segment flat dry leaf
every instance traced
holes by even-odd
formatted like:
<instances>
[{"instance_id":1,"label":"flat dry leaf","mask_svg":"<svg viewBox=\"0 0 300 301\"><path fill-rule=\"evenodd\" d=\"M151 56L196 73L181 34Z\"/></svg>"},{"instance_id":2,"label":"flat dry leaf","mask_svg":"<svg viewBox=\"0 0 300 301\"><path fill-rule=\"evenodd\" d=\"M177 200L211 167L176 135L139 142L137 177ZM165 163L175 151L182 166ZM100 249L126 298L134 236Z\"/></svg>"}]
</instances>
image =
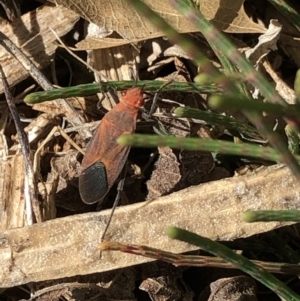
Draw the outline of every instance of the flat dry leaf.
<instances>
[{"instance_id":1,"label":"flat dry leaf","mask_svg":"<svg viewBox=\"0 0 300 301\"><path fill-rule=\"evenodd\" d=\"M185 291L185 287L178 278L173 272L173 274L156 277L152 278L150 277L146 279L140 284L139 289L143 290L143 291L147 292L152 301L164 301L175 300L192 301L194 297L192 293L188 293Z\"/></svg>"},{"instance_id":2,"label":"flat dry leaf","mask_svg":"<svg viewBox=\"0 0 300 301\"><path fill-rule=\"evenodd\" d=\"M256 294L257 290L255 280L252 278L245 276L234 276L236 277L225 278L221 278L215 281L210 284L209 288L202 292L199 297L198 301L202 301L206 300L211 301L224 301L228 300L233 301L238 301L242 300L247 301L257 301ZM209 298L207 298L207 294L208 290L211 291Z\"/></svg>"},{"instance_id":3,"label":"flat dry leaf","mask_svg":"<svg viewBox=\"0 0 300 301\"><path fill-rule=\"evenodd\" d=\"M157 161L154 166L154 169L151 175L151 177L146 183L148 191L147 199L152 200L169 193L174 191L178 185L181 179L180 170L180 164L174 152L171 148L167 147L158 147L158 152L159 156Z\"/></svg>"},{"instance_id":4,"label":"flat dry leaf","mask_svg":"<svg viewBox=\"0 0 300 301\"><path fill-rule=\"evenodd\" d=\"M161 36L161 32L143 17L142 17L124 0L108 0L104 1L82 0L55 0L55 3L74 10L87 20L98 25L100 27L105 27L107 31L112 30L117 32L124 38L130 41L145 39ZM208 20L212 20L215 25L221 30L233 33L260 33L265 31L265 28L261 25L253 22L246 14L243 6L244 0L200 0L201 11ZM152 0L143 1L147 4L180 32L191 32L200 31L193 25L187 21L186 17L182 15L170 5L168 1Z\"/></svg>"},{"instance_id":5,"label":"flat dry leaf","mask_svg":"<svg viewBox=\"0 0 300 301\"><path fill-rule=\"evenodd\" d=\"M245 54L247 59L254 65L257 65L263 58L267 56L269 52L277 50L277 44L278 40L280 37L282 26L277 20L270 20L270 22L269 27L265 33L260 36L257 45L254 47L250 49L246 50Z\"/></svg>"}]
</instances>

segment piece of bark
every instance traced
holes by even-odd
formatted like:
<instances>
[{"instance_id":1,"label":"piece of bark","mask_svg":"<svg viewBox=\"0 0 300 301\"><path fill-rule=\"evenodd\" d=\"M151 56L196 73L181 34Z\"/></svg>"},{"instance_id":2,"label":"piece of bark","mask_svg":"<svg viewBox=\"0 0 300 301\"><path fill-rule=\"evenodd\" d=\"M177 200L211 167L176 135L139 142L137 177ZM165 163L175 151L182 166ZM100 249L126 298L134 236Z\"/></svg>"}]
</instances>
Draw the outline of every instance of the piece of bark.
<instances>
[{"instance_id":1,"label":"piece of bark","mask_svg":"<svg viewBox=\"0 0 300 301\"><path fill-rule=\"evenodd\" d=\"M12 159L8 160L3 160L0 164L0 232L12 228L22 227L26 224L25 219L24 212L25 208L24 191L24 157L19 151Z\"/></svg>"},{"instance_id":2,"label":"piece of bark","mask_svg":"<svg viewBox=\"0 0 300 301\"><path fill-rule=\"evenodd\" d=\"M56 38L48 27L50 26L56 32L58 36L62 36L72 29L74 25L79 19L79 15L72 11L62 7L43 6L32 12L29 12L18 19L11 23L4 20L0 20L1 31L27 55L38 68L42 68L50 64L50 60L57 47ZM22 67L18 60L6 52L4 48L0 47L0 61L5 73L10 86L13 86L20 82L29 76L28 72ZM0 89L0 93L3 93L3 88L1 84Z\"/></svg>"},{"instance_id":3,"label":"piece of bark","mask_svg":"<svg viewBox=\"0 0 300 301\"><path fill-rule=\"evenodd\" d=\"M300 186L287 168L281 165L275 165L260 172L245 176L231 178L191 187L158 199L145 206L141 203L117 208L105 240L147 245L176 253L186 252L197 248L188 244L170 239L164 233L166 227L171 225L184 228L212 239L231 240L265 232L291 223L272 222L268 223L244 223L241 218L241 213L247 210L270 209L300 209ZM100 260L98 245L101 234L109 217L110 209L102 212L70 216L65 218L57 219L29 227L10 229L0 234L0 287L10 287L27 283L106 271L150 261L149 259L129 254L121 254L117 252L103 252Z\"/></svg>"}]
</instances>

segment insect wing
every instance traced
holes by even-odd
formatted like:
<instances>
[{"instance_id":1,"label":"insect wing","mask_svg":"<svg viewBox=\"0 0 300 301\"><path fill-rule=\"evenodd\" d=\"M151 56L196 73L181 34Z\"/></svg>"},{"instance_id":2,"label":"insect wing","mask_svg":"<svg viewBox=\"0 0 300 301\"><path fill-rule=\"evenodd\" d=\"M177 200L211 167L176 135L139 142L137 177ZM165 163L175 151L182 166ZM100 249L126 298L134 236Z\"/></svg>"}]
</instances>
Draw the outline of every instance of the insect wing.
<instances>
[{"instance_id":1,"label":"insect wing","mask_svg":"<svg viewBox=\"0 0 300 301\"><path fill-rule=\"evenodd\" d=\"M96 162L83 171L79 178L79 189L81 198L84 203L88 204L92 204L98 202L102 200L109 190L107 178L106 169L102 162Z\"/></svg>"}]
</instances>

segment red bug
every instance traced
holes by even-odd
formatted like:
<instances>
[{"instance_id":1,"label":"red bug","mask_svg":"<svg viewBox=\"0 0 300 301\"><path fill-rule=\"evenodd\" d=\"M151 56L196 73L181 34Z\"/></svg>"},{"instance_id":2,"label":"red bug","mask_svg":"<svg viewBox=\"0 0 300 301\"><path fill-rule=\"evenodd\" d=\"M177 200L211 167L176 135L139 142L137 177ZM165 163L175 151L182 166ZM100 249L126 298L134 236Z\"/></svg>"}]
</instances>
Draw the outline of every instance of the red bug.
<instances>
[{"instance_id":1,"label":"red bug","mask_svg":"<svg viewBox=\"0 0 300 301\"><path fill-rule=\"evenodd\" d=\"M136 128L136 123L138 111L144 104L143 93L140 88L132 88L122 92L121 101L111 110L104 116L99 126L96 130L91 140L87 146L87 149L82 162L82 172L79 178L79 189L80 195L84 203L91 204L104 200L103 199L117 179L125 165L130 148L119 145L115 140L121 135L127 133L134 133Z\"/></svg>"}]
</instances>

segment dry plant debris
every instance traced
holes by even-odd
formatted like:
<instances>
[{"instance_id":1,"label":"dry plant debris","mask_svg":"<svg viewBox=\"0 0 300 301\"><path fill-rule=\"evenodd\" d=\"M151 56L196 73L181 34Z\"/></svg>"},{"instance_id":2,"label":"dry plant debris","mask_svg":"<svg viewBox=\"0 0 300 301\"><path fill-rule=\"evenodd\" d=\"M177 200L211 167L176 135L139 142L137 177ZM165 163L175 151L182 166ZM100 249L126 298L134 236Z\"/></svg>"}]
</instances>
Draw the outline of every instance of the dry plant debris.
<instances>
[{"instance_id":1,"label":"dry plant debris","mask_svg":"<svg viewBox=\"0 0 300 301\"><path fill-rule=\"evenodd\" d=\"M230 178L185 189L167 196L161 197L145 206L141 204L128 205L117 209L106 238L107 240L148 245L164 250L171 250L175 253L181 253L195 249L195 247L182 243L174 241L162 234L171 221L173 225L185 228L210 238L224 241L237 239L268 231L289 224L276 222L248 224L240 220L241 212L263 208L278 209L299 209L300 188L286 167L276 165L259 172L255 172L251 175ZM0 257L2 258L0 278L2 287L9 287L30 282L34 282L73 276L78 274L82 275L112 270L145 262L150 260L130 255L121 255L116 252L104 252L100 261L97 245L99 241L99 234L103 231L110 213L110 209L97 213L89 213L56 219L32 226L7 230L1 233L1 240Z\"/></svg>"},{"instance_id":2,"label":"dry plant debris","mask_svg":"<svg viewBox=\"0 0 300 301\"><path fill-rule=\"evenodd\" d=\"M69 98L68 101L79 121L72 125L73 121L55 101L26 106L22 100L32 87L27 71L1 47L0 62L15 96L19 111L23 119L32 152L43 222L27 228L24 216L24 159L19 151L19 138L15 136L15 127L10 123L3 96L0 103L0 287L5 289L28 284L32 294L24 294L28 300L52 300L61 298L78 300L90 298L141 300L258 300L256 286L252 279L239 274L231 275L227 270L220 275L211 267L206 276L205 269L199 269L203 277L196 286L190 281L189 270L160 263L147 263L151 259L113 252L103 252L100 260L98 246L99 239L109 217L110 209L95 213L96 208L82 204L78 192L78 178L82 156L87 140L105 113L115 105L117 93L101 91L95 96ZM145 245L178 253L196 250L192 246L171 240L164 236L164 229L171 224L187 229L216 240L231 241L273 230L291 224L275 222L269 223L245 224L240 218L242 211L258 209L299 209L300 197L299 186L285 166L277 165L258 170L242 161L230 162L209 152L175 151L167 147L141 151L132 148L122 202L130 205L117 208L106 240ZM173 45L154 27L127 4L125 0L55 0L42 4L33 0L10 2L18 4L12 11L9 2L3 0L0 4L4 6L9 21L0 17L0 30L11 39L54 84L66 85L66 78L71 78L72 84L138 79L189 82L201 71L178 45ZM247 54L259 70L269 75L279 93L289 103L295 103L295 94L292 85L296 67L300 67L299 46L300 33L266 1L251 2L250 8L262 17L258 23L249 15L249 1L200 1L196 1L205 16L231 37L237 47ZM165 131L176 136L192 136L210 139L243 139L224 127L186 118L174 118L173 110L183 105L208 111L207 94L158 91L158 95L147 96L146 110L150 109L154 96L159 99L151 119L144 122L141 113L137 127L139 132ZM198 33L196 28L167 2L145 0L148 4L181 32L190 34L217 67L222 66L205 39ZM70 49L80 50L79 55L88 65L89 69L59 46L50 26ZM116 192L115 187L108 196L102 209L109 208ZM15 301L17 293L3 290L0 296ZM298 245L295 228L288 228L294 244ZM232 177L242 166L249 170L245 175ZM246 120L233 110L229 115L241 121ZM274 19L267 31L265 24L269 23L269 14ZM69 281L64 278L83 274ZM146 199L148 203L131 204ZM282 127L280 118L277 126L280 131ZM79 125L84 118L87 125ZM86 26L88 34L82 34Z\"/></svg>"},{"instance_id":3,"label":"dry plant debris","mask_svg":"<svg viewBox=\"0 0 300 301\"><path fill-rule=\"evenodd\" d=\"M59 36L63 36L72 29L75 23L79 20L79 16L72 11L61 7L54 7L44 6L30 13L28 13L10 23L2 19L0 21L1 32L5 34L9 38L29 57L30 57L35 65L40 68L46 67L49 63L49 59L54 53L57 48L56 39L48 27L51 26ZM28 77L28 74L16 59L10 55L2 48L0 51L1 64L6 73L6 76L10 85L13 86ZM0 88L0 93L4 92L2 85Z\"/></svg>"},{"instance_id":4,"label":"dry plant debris","mask_svg":"<svg viewBox=\"0 0 300 301\"><path fill-rule=\"evenodd\" d=\"M146 20L132 9L128 5L125 0L108 0L104 1L78 0L74 1L62 0L56 0L55 3L74 10L87 20L98 25L100 28L104 28L118 32L120 36L124 38L130 42L157 37L162 35L159 31ZM249 18L244 10L243 4L244 0L234 1L227 1L225 5L220 5L220 0L212 1L200 1L200 10L208 20L213 19L220 29L228 32L259 33L264 32L264 26L254 22ZM151 8L160 14L172 25L181 32L191 32L198 31L193 25L186 21L186 19L166 1L162 2L157 0L153 1L146 0L145 3L149 4ZM115 44L109 44L105 47L118 46ZM90 41L92 47L93 42Z\"/></svg>"}]
</instances>

